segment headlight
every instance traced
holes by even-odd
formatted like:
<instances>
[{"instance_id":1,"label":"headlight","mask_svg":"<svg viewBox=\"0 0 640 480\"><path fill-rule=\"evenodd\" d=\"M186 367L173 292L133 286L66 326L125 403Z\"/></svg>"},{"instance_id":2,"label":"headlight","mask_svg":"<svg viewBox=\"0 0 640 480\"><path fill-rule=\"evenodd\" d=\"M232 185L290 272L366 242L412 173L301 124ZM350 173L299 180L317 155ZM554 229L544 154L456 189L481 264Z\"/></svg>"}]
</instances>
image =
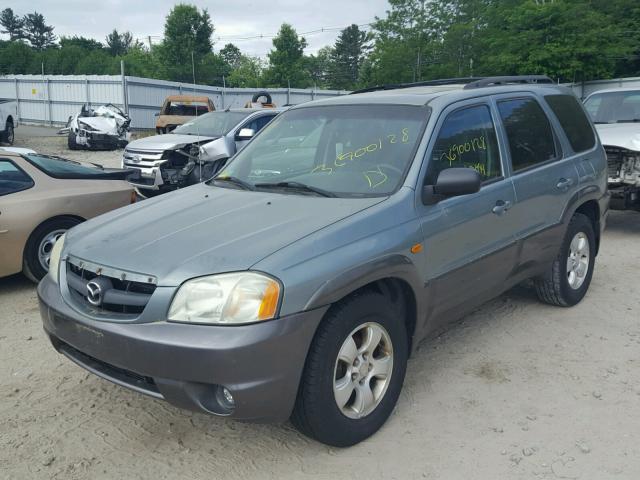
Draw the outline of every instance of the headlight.
<instances>
[{"instance_id":1,"label":"headlight","mask_svg":"<svg viewBox=\"0 0 640 480\"><path fill-rule=\"evenodd\" d=\"M64 244L65 238L65 234L64 234L58 238L51 251L49 267L49 273L56 284L58 283L59 275L59 265L61 254Z\"/></svg>"},{"instance_id":2,"label":"headlight","mask_svg":"<svg viewBox=\"0 0 640 480\"><path fill-rule=\"evenodd\" d=\"M168 317L169 321L185 322L203 324L226 324L233 325L251 323L274 318L279 304L281 292L281 286L276 280L263 274L252 272L239 272L198 278L185 282L179 289L170 306Z\"/></svg>"}]
</instances>

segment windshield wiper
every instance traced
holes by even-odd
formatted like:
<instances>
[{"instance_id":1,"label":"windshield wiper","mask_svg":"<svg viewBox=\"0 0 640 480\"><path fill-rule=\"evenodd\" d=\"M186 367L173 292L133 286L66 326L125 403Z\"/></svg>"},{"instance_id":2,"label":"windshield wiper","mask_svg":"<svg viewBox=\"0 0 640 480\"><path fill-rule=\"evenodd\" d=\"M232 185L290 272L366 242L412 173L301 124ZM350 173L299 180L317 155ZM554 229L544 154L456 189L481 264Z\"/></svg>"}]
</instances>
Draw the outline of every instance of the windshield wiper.
<instances>
[{"instance_id":1,"label":"windshield wiper","mask_svg":"<svg viewBox=\"0 0 640 480\"><path fill-rule=\"evenodd\" d=\"M636 123L640 122L640 118L635 118L633 119L623 119L617 120L617 123Z\"/></svg>"},{"instance_id":2,"label":"windshield wiper","mask_svg":"<svg viewBox=\"0 0 640 480\"><path fill-rule=\"evenodd\" d=\"M244 189L253 191L255 188L253 185L247 182L236 177L230 176L225 176L223 177L216 177L211 180L214 182L227 182L239 186Z\"/></svg>"},{"instance_id":3,"label":"windshield wiper","mask_svg":"<svg viewBox=\"0 0 640 480\"><path fill-rule=\"evenodd\" d=\"M334 193L320 188L307 185L303 183L297 182L293 182L283 181L285 182L269 183L259 183L255 184L255 187L260 188L277 188L298 190L302 191L311 192L324 197L337 197Z\"/></svg>"}]
</instances>

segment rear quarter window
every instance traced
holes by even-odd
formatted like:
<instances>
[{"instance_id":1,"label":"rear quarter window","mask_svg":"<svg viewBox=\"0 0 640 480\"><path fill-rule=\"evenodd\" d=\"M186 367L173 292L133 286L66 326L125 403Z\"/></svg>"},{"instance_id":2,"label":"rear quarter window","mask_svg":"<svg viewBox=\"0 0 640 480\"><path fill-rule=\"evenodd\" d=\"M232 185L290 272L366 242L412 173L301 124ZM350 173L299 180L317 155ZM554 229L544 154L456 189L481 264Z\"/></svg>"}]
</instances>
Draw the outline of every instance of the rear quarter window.
<instances>
[{"instance_id":1,"label":"rear quarter window","mask_svg":"<svg viewBox=\"0 0 640 480\"><path fill-rule=\"evenodd\" d=\"M553 131L548 118L541 106L534 98L527 97L504 100L498 102L498 109L506 131L510 150L512 165L515 172L529 168L558 158Z\"/></svg>"},{"instance_id":2,"label":"rear quarter window","mask_svg":"<svg viewBox=\"0 0 640 480\"><path fill-rule=\"evenodd\" d=\"M591 149L595 144L595 135L588 119L583 109L576 98L570 95L547 95L545 99L556 116L560 124L565 132L573 150L577 153Z\"/></svg>"},{"instance_id":3,"label":"rear quarter window","mask_svg":"<svg viewBox=\"0 0 640 480\"><path fill-rule=\"evenodd\" d=\"M29 175L12 162L7 159L0 159L0 196L25 190L30 188L35 184Z\"/></svg>"}]
</instances>

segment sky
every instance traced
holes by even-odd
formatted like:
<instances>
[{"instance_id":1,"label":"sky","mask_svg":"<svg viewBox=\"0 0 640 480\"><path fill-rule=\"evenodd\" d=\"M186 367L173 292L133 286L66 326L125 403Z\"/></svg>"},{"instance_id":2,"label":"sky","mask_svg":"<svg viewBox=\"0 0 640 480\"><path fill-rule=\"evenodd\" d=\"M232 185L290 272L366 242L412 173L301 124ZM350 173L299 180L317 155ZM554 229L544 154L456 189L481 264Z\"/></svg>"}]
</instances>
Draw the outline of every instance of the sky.
<instances>
[{"instance_id":1,"label":"sky","mask_svg":"<svg viewBox=\"0 0 640 480\"><path fill-rule=\"evenodd\" d=\"M244 53L265 58L272 46L272 38L283 22L291 23L299 34L329 28L333 30L303 35L308 41L307 54L314 54L325 45L333 44L340 29L354 23L360 25L371 23L375 16L384 17L389 6L387 0L317 0L312 2L303 0L223 0L207 1L187 0L183 1L209 10L214 26L214 50L218 51L227 43L235 43ZM4 1L2 8L11 7L17 16L36 11L43 14L47 23L54 26L56 35L89 37L104 42L105 36L115 28L119 31L130 31L134 37L148 44L148 36L154 44L162 39L165 17L175 3L181 3L173 0L52 0ZM260 35L265 37L248 39Z\"/></svg>"}]
</instances>

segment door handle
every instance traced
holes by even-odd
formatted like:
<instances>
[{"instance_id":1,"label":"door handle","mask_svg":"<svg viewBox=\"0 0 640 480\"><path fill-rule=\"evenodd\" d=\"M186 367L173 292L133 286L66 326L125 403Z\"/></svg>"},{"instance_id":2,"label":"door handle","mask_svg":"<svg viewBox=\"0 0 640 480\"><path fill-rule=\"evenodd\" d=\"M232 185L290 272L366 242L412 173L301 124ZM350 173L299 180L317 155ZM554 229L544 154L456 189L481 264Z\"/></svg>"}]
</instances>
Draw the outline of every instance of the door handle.
<instances>
[{"instance_id":1,"label":"door handle","mask_svg":"<svg viewBox=\"0 0 640 480\"><path fill-rule=\"evenodd\" d=\"M568 190L573 184L573 180L571 179L570 179L563 178L559 179L557 184L556 187L558 189L564 191Z\"/></svg>"},{"instance_id":2,"label":"door handle","mask_svg":"<svg viewBox=\"0 0 640 480\"><path fill-rule=\"evenodd\" d=\"M511 202L509 201L498 200L492 210L492 214L493 213L499 216L502 215L508 211L511 207Z\"/></svg>"}]
</instances>

